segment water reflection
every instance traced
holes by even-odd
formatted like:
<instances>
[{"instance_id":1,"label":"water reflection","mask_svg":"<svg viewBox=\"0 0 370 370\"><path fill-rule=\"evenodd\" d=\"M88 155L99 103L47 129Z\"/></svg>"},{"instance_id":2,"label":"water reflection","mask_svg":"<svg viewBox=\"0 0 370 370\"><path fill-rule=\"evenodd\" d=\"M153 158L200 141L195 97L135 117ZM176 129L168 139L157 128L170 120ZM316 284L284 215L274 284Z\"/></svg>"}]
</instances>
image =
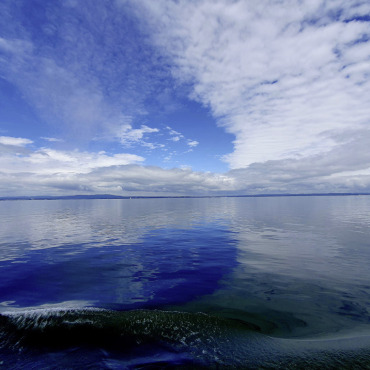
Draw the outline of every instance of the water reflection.
<instances>
[{"instance_id":1,"label":"water reflection","mask_svg":"<svg viewBox=\"0 0 370 370\"><path fill-rule=\"evenodd\" d=\"M265 316L286 333L290 330L293 335L336 331L356 326L368 327L370 300L369 244L370 197L290 197L280 198L158 199L0 202L0 216L3 221L0 225L0 301L23 306L74 300L94 301L96 305L110 304L122 308L178 304L180 309L223 313L244 319L252 314Z\"/></svg>"},{"instance_id":2,"label":"water reflection","mask_svg":"<svg viewBox=\"0 0 370 370\"><path fill-rule=\"evenodd\" d=\"M198 303L210 305L229 313L238 310L242 319L245 312L259 314L270 317L286 336L290 330L290 335L308 335L346 330L369 329L370 315L370 272L367 261L370 257L369 239L370 209L370 197L300 197L296 198L249 198L231 199L229 204L233 211L230 215L230 228L238 237L237 267L223 282L223 288Z\"/></svg>"},{"instance_id":3,"label":"water reflection","mask_svg":"<svg viewBox=\"0 0 370 370\"><path fill-rule=\"evenodd\" d=\"M1 249L0 274L1 302L13 301L14 306L34 306L65 301L89 301L99 306L113 306L117 308L153 307L189 301L201 295L212 293L218 286L218 281L236 265L236 239L221 223L204 222L204 214L212 214L204 206L188 204L186 211L183 202L139 201L135 203L128 201L36 202L24 202L27 206L20 208L21 202L11 203L7 210L8 220L19 219L22 226L18 234L13 222L2 228L3 244Z\"/></svg>"},{"instance_id":4,"label":"water reflection","mask_svg":"<svg viewBox=\"0 0 370 370\"><path fill-rule=\"evenodd\" d=\"M78 200L44 201L16 201L0 202L0 216L3 221L0 225L0 239L5 248L0 248L0 260L17 258L17 255L23 255L25 249L45 249L73 244L100 247L108 244L112 246L139 242L141 238L151 230L167 228L190 229L199 224L216 221L221 225L227 224L229 208L225 199L218 199L214 201L210 199L135 199L133 200Z\"/></svg>"}]
</instances>

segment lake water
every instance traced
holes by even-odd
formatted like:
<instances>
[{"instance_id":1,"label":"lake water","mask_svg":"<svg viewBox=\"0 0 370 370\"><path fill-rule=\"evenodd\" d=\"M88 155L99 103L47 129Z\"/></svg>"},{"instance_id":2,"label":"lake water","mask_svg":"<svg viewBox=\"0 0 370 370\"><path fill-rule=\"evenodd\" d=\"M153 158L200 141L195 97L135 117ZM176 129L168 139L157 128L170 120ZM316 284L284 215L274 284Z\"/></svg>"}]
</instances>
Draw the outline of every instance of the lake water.
<instances>
[{"instance_id":1,"label":"lake water","mask_svg":"<svg viewBox=\"0 0 370 370\"><path fill-rule=\"evenodd\" d=\"M1 201L0 210L0 368L19 369L81 368L98 369L227 368L344 368L361 369L370 367L370 196L314 196L306 197L164 199Z\"/></svg>"}]
</instances>

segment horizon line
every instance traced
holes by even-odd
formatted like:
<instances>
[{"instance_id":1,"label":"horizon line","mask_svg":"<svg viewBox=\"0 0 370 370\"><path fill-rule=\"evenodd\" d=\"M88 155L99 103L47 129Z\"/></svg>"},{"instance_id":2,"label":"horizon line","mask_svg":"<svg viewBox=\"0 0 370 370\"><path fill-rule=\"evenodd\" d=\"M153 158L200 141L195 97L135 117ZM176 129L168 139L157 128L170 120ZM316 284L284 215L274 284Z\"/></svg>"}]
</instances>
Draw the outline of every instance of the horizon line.
<instances>
[{"instance_id":1,"label":"horizon line","mask_svg":"<svg viewBox=\"0 0 370 370\"><path fill-rule=\"evenodd\" d=\"M0 201L13 200L55 200L92 199L90 200L99 199L155 199L178 198L226 198L249 197L279 197L308 196L349 196L370 195L370 193L362 192L349 192L341 193L329 192L327 193L292 193L250 194L228 195L165 195L161 196L157 195L147 196L125 196L109 194L92 194L60 195L50 196L52 195L28 196L10 196L0 197Z\"/></svg>"}]
</instances>

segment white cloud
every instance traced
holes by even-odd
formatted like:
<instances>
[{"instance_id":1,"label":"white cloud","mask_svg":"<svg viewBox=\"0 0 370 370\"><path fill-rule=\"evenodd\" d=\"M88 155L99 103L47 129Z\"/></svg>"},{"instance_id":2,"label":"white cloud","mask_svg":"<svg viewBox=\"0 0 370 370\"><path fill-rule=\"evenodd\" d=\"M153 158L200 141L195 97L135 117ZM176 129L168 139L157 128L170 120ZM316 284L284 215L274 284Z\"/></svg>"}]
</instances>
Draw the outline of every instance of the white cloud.
<instances>
[{"instance_id":1,"label":"white cloud","mask_svg":"<svg viewBox=\"0 0 370 370\"><path fill-rule=\"evenodd\" d=\"M368 148L370 137L370 131L363 131L348 138L345 132L336 136L336 140L341 144L324 154L315 154L304 158L275 160L252 164L248 168L232 170L223 174L192 171L190 167L182 165L180 169L165 169L157 167L138 165L144 162L144 158L135 155L123 153L113 155L103 152L95 153L76 151L62 151L45 148L32 151L21 147L12 146L13 151L0 151L0 190L3 195L46 195L86 193L108 193L124 195L202 195L287 193L338 192L370 192L370 152Z\"/></svg>"},{"instance_id":2,"label":"white cloud","mask_svg":"<svg viewBox=\"0 0 370 370\"><path fill-rule=\"evenodd\" d=\"M370 153L367 148L370 138L370 131L352 133L350 138L347 134L339 135L336 138L340 144L324 154L317 154L303 158L278 160L252 164L248 168L233 170L228 173L235 181L235 187L249 193L282 193L286 192L293 193L332 192L370 192Z\"/></svg>"},{"instance_id":3,"label":"white cloud","mask_svg":"<svg viewBox=\"0 0 370 370\"><path fill-rule=\"evenodd\" d=\"M23 166L24 173L19 167L19 172L7 170L0 174L0 189L4 189L2 195L36 195L45 194L49 195L64 194L89 193L97 194L102 193L125 195L191 195L208 194L212 192L222 192L226 189L232 190L234 180L226 175L194 172L187 168L181 169L163 169L159 167L132 165L114 165L115 160L110 160L98 166L83 169L77 172L77 163L67 163L68 158L53 158L54 164L58 166L58 161L63 161L63 169L57 167L54 171L50 168L48 174L45 168L41 171L37 169L43 160L35 157L35 163L29 167Z\"/></svg>"},{"instance_id":4,"label":"white cloud","mask_svg":"<svg viewBox=\"0 0 370 370\"><path fill-rule=\"evenodd\" d=\"M64 192L98 192L156 194L254 193L370 190L369 124L370 110L370 49L369 2L364 0L354 2L314 0L254 1L208 0L191 1L137 0L111 13L104 2L65 12L60 7L58 32L60 49L31 36L21 23L3 18L4 27L10 28L7 34L18 36L0 38L0 73L48 123L65 129L71 137L108 141L119 140L124 146L139 145L151 149L161 148L169 154L167 160L179 154L171 148L183 144L190 151L199 144L168 126L163 131L140 123L148 112L145 104L163 90L163 102L169 102L173 86L166 91L159 88L170 67L178 89L184 83L191 97L207 107L225 130L235 136L233 152L224 157L233 169L225 174L197 173L189 169L168 169L140 166L144 161L143 157L127 153L115 154L55 150L48 148L34 149L30 139L0 136L0 189L2 193L15 192L19 195ZM135 13L142 22L139 28L127 31L127 26L137 26L126 8ZM169 146L150 140L157 133ZM148 33L148 38L142 38L139 29ZM97 44L95 34L102 38ZM50 142L58 139L43 137ZM105 13L109 21L102 21ZM79 10L81 17L75 17Z\"/></svg>"},{"instance_id":5,"label":"white cloud","mask_svg":"<svg viewBox=\"0 0 370 370\"><path fill-rule=\"evenodd\" d=\"M174 63L173 73L179 80L193 85L192 98L210 107L214 115L228 132L235 135L234 152L224 157L233 169L245 167L253 163L294 158L303 158L328 152L339 145L334 138L336 130L363 130L369 123L370 107L367 100L370 95L370 52L368 39L370 34L369 22L357 20L352 17L369 14L369 4L365 1L351 2L343 1L310 1L287 0L282 2L266 1L257 2L235 1L204 1L195 2L181 1L141 1L141 13L148 15L145 19L149 26L153 40Z\"/></svg>"},{"instance_id":6,"label":"white cloud","mask_svg":"<svg viewBox=\"0 0 370 370\"><path fill-rule=\"evenodd\" d=\"M0 41L0 76L11 84L21 93L22 97L35 111L45 123L57 129L60 136L67 140L87 142L97 137L112 141L118 138L113 136L125 120L129 120L135 131L129 132L133 135L139 134L142 120L148 112L148 107L143 103L149 95L156 102L156 92L162 93L168 73L165 68L156 69L158 62L155 54L140 36L130 14L129 7L114 10L108 2L88 3L71 9L64 2L51 4L40 26L42 35L31 32L32 24L24 24L21 20L23 8L12 10L10 4L3 4L2 17L5 32ZM49 37L53 37L53 42L49 42Z\"/></svg>"},{"instance_id":7,"label":"white cloud","mask_svg":"<svg viewBox=\"0 0 370 370\"><path fill-rule=\"evenodd\" d=\"M166 126L166 130L167 129L170 136L170 137L168 140L175 142L179 142L181 140L185 140L187 145L192 148L196 147L199 143L198 141L189 139L186 139L184 135L168 126Z\"/></svg>"},{"instance_id":8,"label":"white cloud","mask_svg":"<svg viewBox=\"0 0 370 370\"><path fill-rule=\"evenodd\" d=\"M20 146L22 147L26 145L34 143L32 142L34 141L24 138L16 137L0 136L0 144L14 146Z\"/></svg>"},{"instance_id":9,"label":"white cloud","mask_svg":"<svg viewBox=\"0 0 370 370\"><path fill-rule=\"evenodd\" d=\"M145 125L142 125L141 128L137 129L131 128L133 127L129 124L124 124L126 125L122 125L117 133L117 137L119 138L121 143L124 145L128 145L128 146L134 143L139 143L148 144L143 141L144 135L152 133L156 133L160 130L156 128L151 128ZM153 143L152 148L154 145ZM149 146L151 146L150 143Z\"/></svg>"},{"instance_id":10,"label":"white cloud","mask_svg":"<svg viewBox=\"0 0 370 370\"><path fill-rule=\"evenodd\" d=\"M0 166L2 174L17 174L26 173L37 176L45 176L45 182L48 176L58 174L62 176L72 174L79 175L88 173L94 169L98 168L144 162L144 158L136 155L123 153L111 155L104 152L95 153L76 151L65 151L55 150L48 148L42 148L32 152L22 153L3 153L0 157Z\"/></svg>"},{"instance_id":11,"label":"white cloud","mask_svg":"<svg viewBox=\"0 0 370 370\"><path fill-rule=\"evenodd\" d=\"M110 110L98 88L94 89L94 83L85 83L79 80L78 76L70 69L65 68L51 58L36 55L31 41L21 41L29 47L18 47L20 41L7 40L7 44L12 45L2 66L3 75L22 92L25 97L40 114L44 118L55 124L62 122L66 129L76 128L76 135L82 125L85 135L89 136L98 129L110 114Z\"/></svg>"},{"instance_id":12,"label":"white cloud","mask_svg":"<svg viewBox=\"0 0 370 370\"><path fill-rule=\"evenodd\" d=\"M0 37L0 49L3 53L18 54L18 55L22 53L28 52L32 52L33 47L31 43L27 41L18 39L12 39L10 40Z\"/></svg>"},{"instance_id":13,"label":"white cloud","mask_svg":"<svg viewBox=\"0 0 370 370\"><path fill-rule=\"evenodd\" d=\"M46 137L42 137L40 138L49 142L62 142L65 140L58 138Z\"/></svg>"},{"instance_id":14,"label":"white cloud","mask_svg":"<svg viewBox=\"0 0 370 370\"><path fill-rule=\"evenodd\" d=\"M166 127L167 131L168 130L170 135L172 136L176 136L181 138L184 136L179 132L177 131L172 129L171 127L167 126Z\"/></svg>"},{"instance_id":15,"label":"white cloud","mask_svg":"<svg viewBox=\"0 0 370 370\"><path fill-rule=\"evenodd\" d=\"M140 144L144 147L146 147L152 150L157 149L161 149L165 150L165 145L163 144L158 143L146 142L142 141Z\"/></svg>"},{"instance_id":16,"label":"white cloud","mask_svg":"<svg viewBox=\"0 0 370 370\"><path fill-rule=\"evenodd\" d=\"M233 180L224 175L195 172L187 168L183 169L164 169L152 166L126 166L99 170L91 173L91 177L100 179L101 186L121 186L124 191L133 192L144 194L146 193L159 194L201 194L223 190L228 187L231 188Z\"/></svg>"},{"instance_id":17,"label":"white cloud","mask_svg":"<svg viewBox=\"0 0 370 370\"><path fill-rule=\"evenodd\" d=\"M199 143L198 141L192 140L188 140L187 142L188 146L194 148L192 147L196 147Z\"/></svg>"}]
</instances>

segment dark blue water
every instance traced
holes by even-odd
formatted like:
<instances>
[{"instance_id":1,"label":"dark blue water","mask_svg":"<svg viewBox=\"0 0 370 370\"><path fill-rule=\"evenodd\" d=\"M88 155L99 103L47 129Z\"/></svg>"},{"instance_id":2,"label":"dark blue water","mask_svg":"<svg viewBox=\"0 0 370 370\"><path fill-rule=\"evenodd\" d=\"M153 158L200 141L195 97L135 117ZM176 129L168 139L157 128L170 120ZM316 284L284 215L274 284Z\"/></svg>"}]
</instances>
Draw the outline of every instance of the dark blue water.
<instances>
[{"instance_id":1,"label":"dark blue water","mask_svg":"<svg viewBox=\"0 0 370 370\"><path fill-rule=\"evenodd\" d=\"M23 201L2 201L0 206L0 367L7 368L233 368L370 368L370 197L362 196L339 197L233 198L100 200Z\"/></svg>"}]
</instances>

